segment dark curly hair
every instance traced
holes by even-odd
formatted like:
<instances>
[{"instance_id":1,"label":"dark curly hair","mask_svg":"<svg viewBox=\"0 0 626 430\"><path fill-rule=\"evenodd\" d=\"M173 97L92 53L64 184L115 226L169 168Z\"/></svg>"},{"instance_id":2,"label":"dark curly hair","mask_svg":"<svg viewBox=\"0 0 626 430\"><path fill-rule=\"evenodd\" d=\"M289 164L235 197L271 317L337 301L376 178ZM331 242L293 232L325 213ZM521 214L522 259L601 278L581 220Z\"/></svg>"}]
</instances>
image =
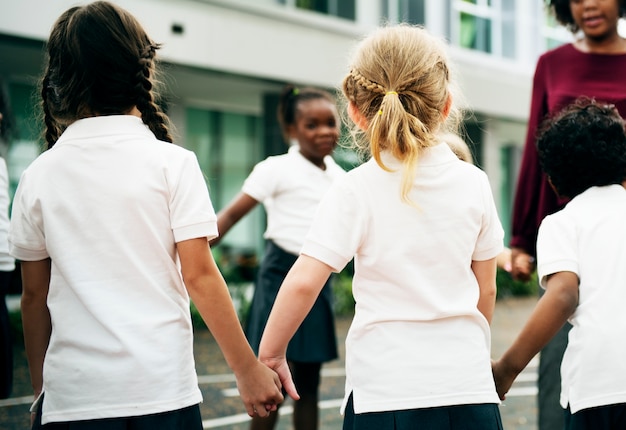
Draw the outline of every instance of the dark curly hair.
<instances>
[{"instance_id":1,"label":"dark curly hair","mask_svg":"<svg viewBox=\"0 0 626 430\"><path fill-rule=\"evenodd\" d=\"M553 15L559 23L566 27L570 32L575 33L580 29L575 22L570 10L570 0L546 0L545 3L546 7ZM622 18L626 18L626 0L616 0L619 4L619 16Z\"/></svg>"},{"instance_id":2,"label":"dark curly hair","mask_svg":"<svg viewBox=\"0 0 626 430\"><path fill-rule=\"evenodd\" d=\"M583 97L578 99L553 117L548 119L542 123L537 142L540 166L549 178L557 193L563 197L572 198L594 186L602 186L622 183L626 177L626 134L624 121L614 106L597 102L592 99Z\"/></svg>"},{"instance_id":3,"label":"dark curly hair","mask_svg":"<svg viewBox=\"0 0 626 430\"><path fill-rule=\"evenodd\" d=\"M160 141L172 141L167 125L168 119L155 102L155 53L160 46L151 40L137 20L125 10L109 2L97 1L86 5L70 8L60 16L54 25L47 44L47 65L41 84L42 106L46 128L45 137L49 149L53 146L65 128L76 120L95 115L127 114L135 105L141 113L143 121Z\"/></svg>"}]
</instances>

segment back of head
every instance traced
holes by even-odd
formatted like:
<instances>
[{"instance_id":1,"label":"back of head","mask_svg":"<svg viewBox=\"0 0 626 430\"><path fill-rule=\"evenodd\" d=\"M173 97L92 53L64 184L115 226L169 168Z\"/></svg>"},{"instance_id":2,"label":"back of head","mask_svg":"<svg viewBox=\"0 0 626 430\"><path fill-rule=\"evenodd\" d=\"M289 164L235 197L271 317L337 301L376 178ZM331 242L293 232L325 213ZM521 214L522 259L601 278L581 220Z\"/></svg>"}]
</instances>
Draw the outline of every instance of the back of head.
<instances>
[{"instance_id":1,"label":"back of head","mask_svg":"<svg viewBox=\"0 0 626 430\"><path fill-rule=\"evenodd\" d=\"M402 196L406 199L418 155L422 149L440 143L436 137L449 112L456 113L450 104L451 79L445 42L431 35L424 28L404 24L380 28L360 43L351 64L350 71L343 81L343 93L367 124L365 131L366 141L357 142L357 147L364 150L367 144L371 154L381 167L385 168L380 157L380 151L388 151L405 164Z\"/></svg>"},{"instance_id":2,"label":"back of head","mask_svg":"<svg viewBox=\"0 0 626 430\"><path fill-rule=\"evenodd\" d=\"M537 142L540 165L549 178L557 193L564 197L572 198L592 187L619 184L626 179L626 135L624 122L616 108L612 105L602 104L587 98L581 98L564 109L554 117L547 120L542 124Z\"/></svg>"},{"instance_id":3,"label":"back of head","mask_svg":"<svg viewBox=\"0 0 626 430\"><path fill-rule=\"evenodd\" d=\"M64 129L75 120L96 115L128 114L136 105L142 115L142 119L159 139L172 142L166 124L167 119L157 106L154 99L154 57L159 46L152 41L137 20L125 10L109 2L98 1L86 5L71 8L60 16L53 27L47 44L48 62L42 82L41 94L46 126L46 139L48 147L52 147Z\"/></svg>"}]
</instances>

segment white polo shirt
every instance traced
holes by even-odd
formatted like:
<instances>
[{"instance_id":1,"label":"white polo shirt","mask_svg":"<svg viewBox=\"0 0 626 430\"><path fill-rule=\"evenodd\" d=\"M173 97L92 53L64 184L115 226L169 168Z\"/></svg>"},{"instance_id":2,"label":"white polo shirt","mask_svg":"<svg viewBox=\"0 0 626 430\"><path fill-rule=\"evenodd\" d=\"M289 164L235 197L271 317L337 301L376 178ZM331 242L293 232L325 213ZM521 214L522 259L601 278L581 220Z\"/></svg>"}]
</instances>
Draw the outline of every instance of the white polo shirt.
<instances>
[{"instance_id":1,"label":"white polo shirt","mask_svg":"<svg viewBox=\"0 0 626 430\"><path fill-rule=\"evenodd\" d=\"M472 260L486 260L496 257L503 248L503 234L486 175L474 166L459 160L445 143L424 150L418 161L417 174L410 197L419 209L401 201L399 162L387 154L383 154L384 163L397 171L390 173L380 168L373 159L351 171L330 189L323 200L302 251L340 271L354 255L355 263L353 292L356 303L355 315L346 340L346 395L343 408L351 391L356 413L423 408L462 404L499 403L492 376L490 361L490 331L488 323L477 308L479 288L471 267Z\"/></svg>"},{"instance_id":2,"label":"white polo shirt","mask_svg":"<svg viewBox=\"0 0 626 430\"><path fill-rule=\"evenodd\" d=\"M287 154L276 156L271 156L257 164L242 186L242 191L263 204L267 215L267 226L264 237L275 242L279 247L295 255L299 254L305 237L307 233L320 200L335 180L342 176L346 172L328 155L324 160L327 169L322 170L304 157L300 152L298 145L290 146Z\"/></svg>"},{"instance_id":3,"label":"white polo shirt","mask_svg":"<svg viewBox=\"0 0 626 430\"><path fill-rule=\"evenodd\" d=\"M15 259L9 255L8 235L9 225L9 208L10 204L9 187L9 181L7 167L4 158L0 158L0 271L9 272L13 271L15 268Z\"/></svg>"},{"instance_id":4,"label":"white polo shirt","mask_svg":"<svg viewBox=\"0 0 626 430\"><path fill-rule=\"evenodd\" d=\"M546 287L546 277L551 274L564 271L574 272L579 278L579 304L570 319L572 327L561 367L562 383L560 402L563 408L570 406L572 413L589 408L613 404L626 403L626 343L624 339L626 331L626 313L623 308L626 303L626 190L620 184L601 187L592 187L573 199L560 211L545 218L540 226L537 243L538 273L542 286Z\"/></svg>"},{"instance_id":5,"label":"white polo shirt","mask_svg":"<svg viewBox=\"0 0 626 430\"><path fill-rule=\"evenodd\" d=\"M173 144L158 141L138 117L130 116L103 116L79 120L69 126L52 149L43 153L24 172L14 199L10 236L11 254L20 260L35 261L50 257L52 264L48 301L53 329L44 364L44 386L43 423L151 414L178 409L199 403L202 399L197 383L192 348L192 332L188 296L177 265L176 242L199 237L215 237L217 230L216 218L195 154Z\"/></svg>"}]
</instances>

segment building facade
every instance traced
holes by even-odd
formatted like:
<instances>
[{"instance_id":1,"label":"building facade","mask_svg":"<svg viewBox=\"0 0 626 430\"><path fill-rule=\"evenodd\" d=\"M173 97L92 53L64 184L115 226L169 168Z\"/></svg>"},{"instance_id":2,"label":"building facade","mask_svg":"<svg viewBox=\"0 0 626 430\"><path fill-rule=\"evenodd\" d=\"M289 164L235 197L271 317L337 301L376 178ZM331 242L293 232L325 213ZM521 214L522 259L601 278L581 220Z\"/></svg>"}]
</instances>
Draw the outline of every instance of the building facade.
<instances>
[{"instance_id":1,"label":"building facade","mask_svg":"<svg viewBox=\"0 0 626 430\"><path fill-rule=\"evenodd\" d=\"M113 0L139 18L153 39L164 46L159 52L164 68L164 98L167 111L175 126L175 143L195 151L208 181L215 208L219 210L237 193L254 164L269 155L286 151L275 121L277 94L285 83L319 86L335 91L346 72L348 58L357 41L377 25L404 21L422 25L450 42L450 55L460 81L464 106L470 112L463 128L479 165L489 176L503 224L508 234L511 202L526 127L534 66L539 53L568 39L569 34L547 20L542 0ZM43 62L44 43L55 20L65 9L84 1L3 0L0 16L0 75L10 96L18 134L2 151L8 162L12 188L16 186L21 172L39 152L42 142L37 119L36 90ZM262 246L263 214L260 207L235 227L222 243L238 250L260 252ZM338 158L346 164L355 163L349 152L339 151Z\"/></svg>"}]
</instances>

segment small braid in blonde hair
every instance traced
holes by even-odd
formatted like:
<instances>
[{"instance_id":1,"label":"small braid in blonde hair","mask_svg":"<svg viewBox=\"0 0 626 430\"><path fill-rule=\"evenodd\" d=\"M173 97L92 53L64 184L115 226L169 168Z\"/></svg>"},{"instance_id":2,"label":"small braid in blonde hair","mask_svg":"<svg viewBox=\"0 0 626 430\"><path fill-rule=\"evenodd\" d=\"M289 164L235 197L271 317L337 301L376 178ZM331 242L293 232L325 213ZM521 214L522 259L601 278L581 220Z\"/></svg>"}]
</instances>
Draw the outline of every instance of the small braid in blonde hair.
<instances>
[{"instance_id":1,"label":"small braid in blonde hair","mask_svg":"<svg viewBox=\"0 0 626 430\"><path fill-rule=\"evenodd\" d=\"M366 89L375 93L381 94L383 95L387 93L387 90L381 85L368 79L357 71L355 68L350 71L350 75L355 79L355 83Z\"/></svg>"}]
</instances>

